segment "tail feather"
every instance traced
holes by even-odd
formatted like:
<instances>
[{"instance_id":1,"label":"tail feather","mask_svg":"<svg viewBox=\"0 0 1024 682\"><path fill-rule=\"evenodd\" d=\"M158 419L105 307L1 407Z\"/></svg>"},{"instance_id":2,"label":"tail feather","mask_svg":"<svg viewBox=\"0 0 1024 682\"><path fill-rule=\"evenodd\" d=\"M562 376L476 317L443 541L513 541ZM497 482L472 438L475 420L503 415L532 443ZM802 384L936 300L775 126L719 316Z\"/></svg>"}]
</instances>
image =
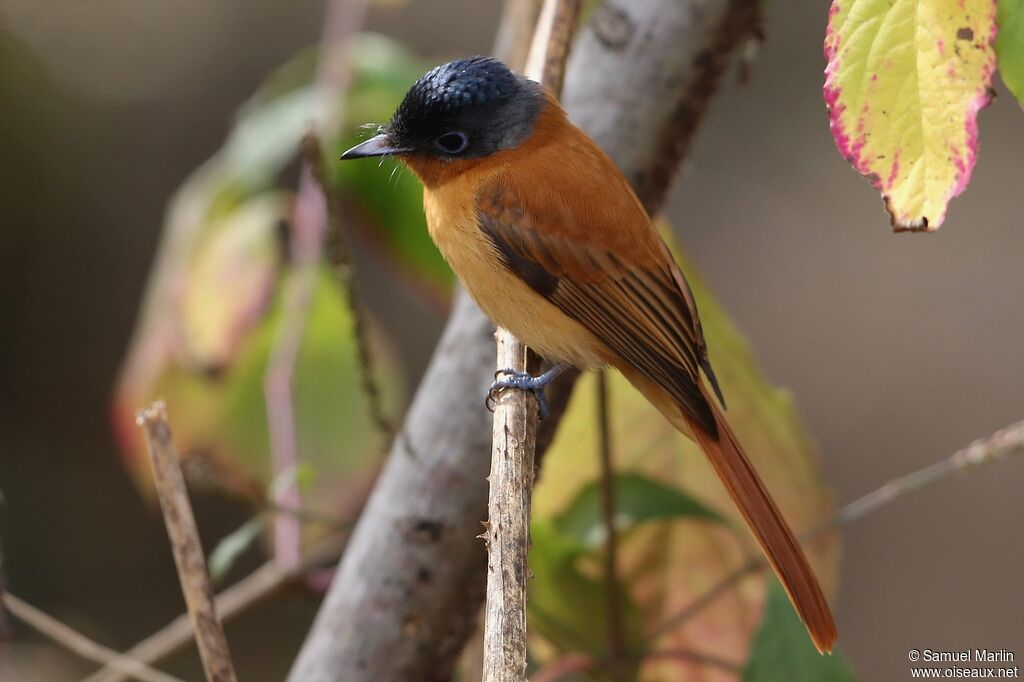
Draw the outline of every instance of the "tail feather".
<instances>
[{"instance_id":1,"label":"tail feather","mask_svg":"<svg viewBox=\"0 0 1024 682\"><path fill-rule=\"evenodd\" d=\"M837 635L830 609L813 572L799 544L743 450L724 417L714 409L718 433L717 439L695 424L691 427L695 437L741 512L789 596L819 652L830 652Z\"/></svg>"},{"instance_id":2,"label":"tail feather","mask_svg":"<svg viewBox=\"0 0 1024 682\"><path fill-rule=\"evenodd\" d=\"M813 572L799 544L749 460L727 421L705 392L705 397L713 412L718 434L712 434L697 421L686 416L687 412L674 402L668 393L633 368L620 365L619 369L678 429L698 442L745 519L807 628L811 638L819 652L830 652L837 635L831 612Z\"/></svg>"}]
</instances>

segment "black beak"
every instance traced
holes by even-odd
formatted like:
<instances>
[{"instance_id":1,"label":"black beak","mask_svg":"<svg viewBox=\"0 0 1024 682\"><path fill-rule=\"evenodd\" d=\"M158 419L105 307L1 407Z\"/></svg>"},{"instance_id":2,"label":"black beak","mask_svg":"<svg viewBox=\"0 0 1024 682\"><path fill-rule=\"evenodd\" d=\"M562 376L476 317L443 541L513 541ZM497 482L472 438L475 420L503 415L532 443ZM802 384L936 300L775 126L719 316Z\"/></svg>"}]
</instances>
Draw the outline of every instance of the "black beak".
<instances>
[{"instance_id":1,"label":"black beak","mask_svg":"<svg viewBox=\"0 0 1024 682\"><path fill-rule=\"evenodd\" d=\"M393 145L387 133L379 133L373 137L357 145L346 151L341 155L340 159L344 160L401 154L411 151L409 148L397 147Z\"/></svg>"}]
</instances>

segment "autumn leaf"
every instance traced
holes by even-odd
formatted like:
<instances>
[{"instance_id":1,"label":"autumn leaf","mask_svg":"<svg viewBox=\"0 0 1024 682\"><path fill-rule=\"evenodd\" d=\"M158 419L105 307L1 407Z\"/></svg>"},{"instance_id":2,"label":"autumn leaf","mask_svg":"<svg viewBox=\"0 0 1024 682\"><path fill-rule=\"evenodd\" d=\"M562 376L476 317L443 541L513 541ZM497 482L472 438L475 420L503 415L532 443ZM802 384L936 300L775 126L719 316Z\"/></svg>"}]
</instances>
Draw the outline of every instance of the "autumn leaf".
<instances>
[{"instance_id":1,"label":"autumn leaf","mask_svg":"<svg viewBox=\"0 0 1024 682\"><path fill-rule=\"evenodd\" d=\"M895 230L929 231L939 228L945 218L948 201L965 190L975 164L978 148L977 112L991 101L990 84L995 67L996 0L833 0L825 38L826 76L824 90L833 136L840 153L880 191Z\"/></svg>"},{"instance_id":2,"label":"autumn leaf","mask_svg":"<svg viewBox=\"0 0 1024 682\"><path fill-rule=\"evenodd\" d=\"M114 396L113 423L125 458L145 490L150 486L148 467L133 415L139 407L160 396L172 406L179 449L218 485L250 498L261 499L271 478L264 383L267 360L279 329L282 284L290 277L285 243L293 196L277 187L283 169L295 159L310 119L343 102L362 116L388 116L418 65L404 50L384 38L362 36L353 41L353 98L331 102L312 82L316 51L305 51L277 70L241 109L223 147L187 178L171 200L160 247ZM353 335L353 320L343 292L324 266L319 274L292 384L300 459L318 473L306 487L305 502L313 508L338 512L339 501L359 499L345 490L366 485L383 448L383 438L369 417ZM397 414L403 401L403 381L394 349L371 314L364 314L374 373L383 391L387 414ZM423 221L420 197L404 193L389 206L395 221L411 228ZM366 180L380 196L389 192L387 174ZM354 215L369 214L368 206L352 206ZM344 189L346 180L332 177Z\"/></svg>"}]
</instances>

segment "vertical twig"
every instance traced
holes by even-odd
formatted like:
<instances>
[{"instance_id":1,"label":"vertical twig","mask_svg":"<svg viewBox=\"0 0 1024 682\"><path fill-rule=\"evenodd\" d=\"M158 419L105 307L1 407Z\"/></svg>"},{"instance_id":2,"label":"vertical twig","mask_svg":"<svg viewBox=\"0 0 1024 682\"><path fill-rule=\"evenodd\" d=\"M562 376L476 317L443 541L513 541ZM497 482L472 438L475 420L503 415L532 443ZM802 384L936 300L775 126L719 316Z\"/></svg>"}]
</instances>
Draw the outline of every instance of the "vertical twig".
<instances>
[{"instance_id":1,"label":"vertical twig","mask_svg":"<svg viewBox=\"0 0 1024 682\"><path fill-rule=\"evenodd\" d=\"M516 71L524 72L525 66L542 3L542 0L505 0L492 53Z\"/></svg>"},{"instance_id":2,"label":"vertical twig","mask_svg":"<svg viewBox=\"0 0 1024 682\"><path fill-rule=\"evenodd\" d=\"M294 370L312 303L316 282L316 271L321 261L327 212L324 197L318 190L309 164L303 164L292 222L291 249L293 269L282 294L282 316L264 379L264 391L275 480L284 480L281 474L296 469L298 462L297 436L292 395ZM349 77L348 62L342 50L348 37L360 26L366 0L331 0L327 7L316 82L338 97L346 90ZM284 570L290 571L300 564L300 525L297 519L282 515L274 520L274 556ZM302 506L297 483L294 479L277 491L274 502L281 507L297 508ZM340 114L336 114L328 120L311 122L313 130L330 130L336 128Z\"/></svg>"},{"instance_id":3,"label":"vertical twig","mask_svg":"<svg viewBox=\"0 0 1024 682\"><path fill-rule=\"evenodd\" d=\"M534 472L534 456L537 419L537 404L534 396L521 393L511 398L499 399L494 411L492 459L490 476L489 513L485 534L488 552L488 567L485 610L483 673L483 682L518 682L525 679L526 659L526 591L530 509ZM527 369L527 348L503 329L496 334L498 365Z\"/></svg>"},{"instance_id":4,"label":"vertical twig","mask_svg":"<svg viewBox=\"0 0 1024 682\"><path fill-rule=\"evenodd\" d=\"M368 404L369 416L387 443L394 434L394 427L385 413L380 389L374 377L372 359L369 347L354 274L350 249L346 241L339 211L339 199L337 191L331 186L325 166L321 138L315 133L309 133L302 140L303 158L322 194L326 207L326 235L325 239L326 255L335 277L345 294L347 305L352 314L353 324L352 332L355 342L362 389Z\"/></svg>"},{"instance_id":5,"label":"vertical twig","mask_svg":"<svg viewBox=\"0 0 1024 682\"><path fill-rule=\"evenodd\" d=\"M158 402L137 413L137 423L143 428L152 463L154 479L188 611L193 621L195 636L207 678L211 682L235 682L236 676L224 632L216 613L214 595L178 455L168 423L164 403Z\"/></svg>"},{"instance_id":6,"label":"vertical twig","mask_svg":"<svg viewBox=\"0 0 1024 682\"><path fill-rule=\"evenodd\" d=\"M622 586L617 573L618 541L616 525L616 506L614 470L612 458L607 379L605 372L599 372L597 376L598 434L601 469L601 491L602 513L605 532L604 576L606 587L606 618L608 630L608 654L614 678L619 679L625 674L624 667L627 655L622 597Z\"/></svg>"},{"instance_id":7,"label":"vertical twig","mask_svg":"<svg viewBox=\"0 0 1024 682\"><path fill-rule=\"evenodd\" d=\"M537 423L537 404L534 395L521 391L506 391L498 397L494 412L488 517L485 534L488 550L488 564L485 611L483 682L518 682L525 679L526 661L526 603L527 557ZM527 63L526 74L540 81L557 95L561 88L570 41L578 19L580 0L544 0ZM528 349L506 330L499 328L496 333L498 369L511 368L521 372L527 371Z\"/></svg>"}]
</instances>

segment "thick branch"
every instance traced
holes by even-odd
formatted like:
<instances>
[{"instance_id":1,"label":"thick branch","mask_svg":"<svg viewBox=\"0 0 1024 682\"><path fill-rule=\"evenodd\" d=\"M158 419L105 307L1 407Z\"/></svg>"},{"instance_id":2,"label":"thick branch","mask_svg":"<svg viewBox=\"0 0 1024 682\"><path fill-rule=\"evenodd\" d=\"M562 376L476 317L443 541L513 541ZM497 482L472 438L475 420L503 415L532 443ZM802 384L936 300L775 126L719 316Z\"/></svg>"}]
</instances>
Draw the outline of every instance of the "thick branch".
<instances>
[{"instance_id":1,"label":"thick branch","mask_svg":"<svg viewBox=\"0 0 1024 682\"><path fill-rule=\"evenodd\" d=\"M445 330L376 487L360 519L331 588L291 674L292 681L373 680L448 680L464 641L472 631L483 598L486 555L477 535L486 512L488 458L492 426L482 398L493 374L493 327L461 291ZM697 57L723 54L739 40L733 27L757 7L756 0L650 0L596 8L572 52L562 100L571 117L604 147L636 186L640 198L652 212L663 203L668 181L651 182L680 159L721 69L719 60ZM551 416L541 424L537 445L538 458L545 448L562 412L553 400ZM565 405L568 383L560 380L549 392L549 400L558 394ZM644 84L642 98L636 84Z\"/></svg>"}]
</instances>

